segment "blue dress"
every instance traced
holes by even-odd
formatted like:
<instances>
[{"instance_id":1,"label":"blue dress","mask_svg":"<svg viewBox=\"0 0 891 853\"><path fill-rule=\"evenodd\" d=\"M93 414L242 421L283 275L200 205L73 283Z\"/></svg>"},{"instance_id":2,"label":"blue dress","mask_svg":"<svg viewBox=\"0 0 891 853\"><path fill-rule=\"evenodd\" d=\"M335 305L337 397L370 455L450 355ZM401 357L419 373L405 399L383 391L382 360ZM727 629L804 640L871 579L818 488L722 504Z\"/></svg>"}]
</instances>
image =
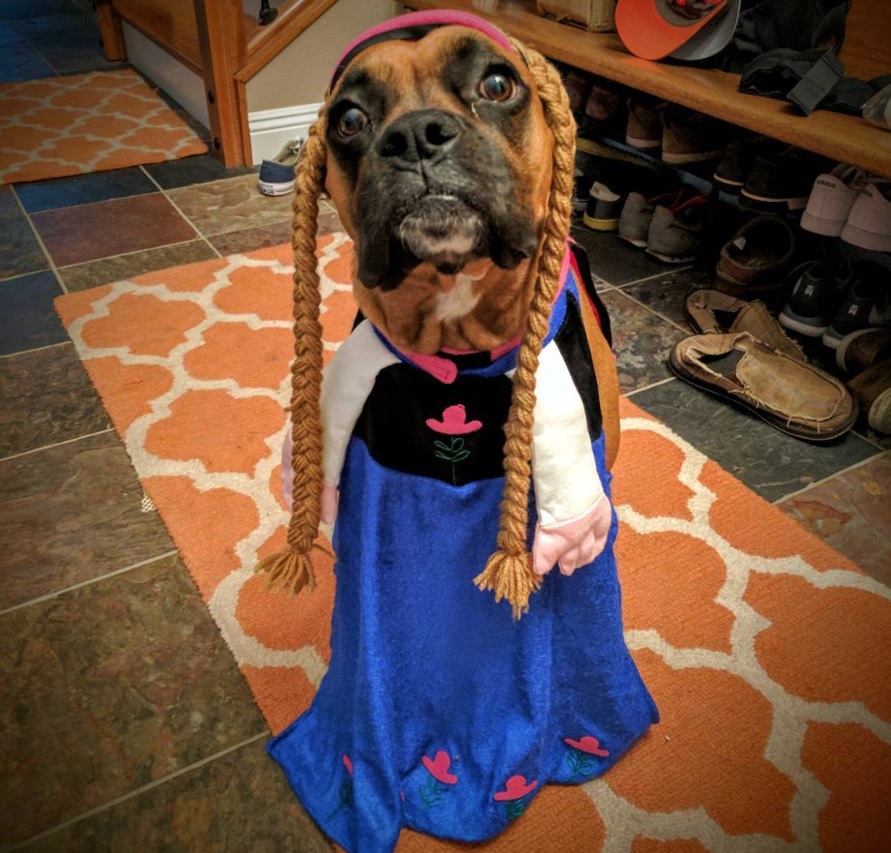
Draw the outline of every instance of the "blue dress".
<instances>
[{"instance_id":1,"label":"blue dress","mask_svg":"<svg viewBox=\"0 0 891 853\"><path fill-rule=\"evenodd\" d=\"M618 525L614 511L606 548L594 562L567 577L553 570L531 599L529 613L515 622L509 604L477 589L473 582L495 547L503 482L501 473L503 434L516 351L493 358L486 354L453 357L457 376L450 382L441 381L398 355L379 373L349 440L342 470L334 544L337 555L330 666L309 709L267 746L306 809L329 836L350 853L382 853L393 849L403 825L445 839L481 841L504 831L546 783L578 784L605 773L659 717L625 644L613 543ZM594 377L578 310L582 295L571 272L554 309L547 345L558 347L585 402L587 425L598 470L608 496L609 483Z\"/></svg>"}]
</instances>

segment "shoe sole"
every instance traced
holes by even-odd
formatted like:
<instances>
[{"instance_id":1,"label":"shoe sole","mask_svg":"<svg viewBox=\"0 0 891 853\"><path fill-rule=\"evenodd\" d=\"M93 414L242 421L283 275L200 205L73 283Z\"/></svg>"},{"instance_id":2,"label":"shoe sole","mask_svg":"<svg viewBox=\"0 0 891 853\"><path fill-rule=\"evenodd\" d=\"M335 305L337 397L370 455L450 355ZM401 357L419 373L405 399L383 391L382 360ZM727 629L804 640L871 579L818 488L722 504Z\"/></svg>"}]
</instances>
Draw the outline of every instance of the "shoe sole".
<instances>
[{"instance_id":1,"label":"shoe sole","mask_svg":"<svg viewBox=\"0 0 891 853\"><path fill-rule=\"evenodd\" d=\"M845 220L838 220L822 218L803 212L800 222L800 225L804 230L824 236L839 236L844 228Z\"/></svg>"},{"instance_id":2,"label":"shoe sole","mask_svg":"<svg viewBox=\"0 0 891 853\"><path fill-rule=\"evenodd\" d=\"M847 223L840 233L841 239L849 244L870 250L884 252L891 252L891 234L882 234L866 231L856 226Z\"/></svg>"},{"instance_id":3,"label":"shoe sole","mask_svg":"<svg viewBox=\"0 0 891 853\"><path fill-rule=\"evenodd\" d=\"M690 385L704 391L745 411L756 416L769 425L779 431L798 439L816 443L822 443L834 441L849 431L856 421L858 410L855 402L851 418L841 427L831 434L809 431L805 428L799 429L789 424L783 419L744 401L738 395L734 395L691 377L677 361L674 351L669 354L668 366L671 372L678 378Z\"/></svg>"},{"instance_id":4,"label":"shoe sole","mask_svg":"<svg viewBox=\"0 0 891 853\"><path fill-rule=\"evenodd\" d=\"M647 241L644 239L631 237L620 233L617 236L623 241L636 248L640 248L645 249L647 246Z\"/></svg>"},{"instance_id":5,"label":"shoe sole","mask_svg":"<svg viewBox=\"0 0 891 853\"><path fill-rule=\"evenodd\" d=\"M649 151L658 150L661 146L661 139L657 140L640 138L626 135L625 140L626 144L632 147L643 150Z\"/></svg>"},{"instance_id":6,"label":"shoe sole","mask_svg":"<svg viewBox=\"0 0 891 853\"><path fill-rule=\"evenodd\" d=\"M287 184L276 184L264 182L258 182L259 191L263 194L269 196L278 196L288 194L293 190L295 181Z\"/></svg>"},{"instance_id":7,"label":"shoe sole","mask_svg":"<svg viewBox=\"0 0 891 853\"><path fill-rule=\"evenodd\" d=\"M827 330L829 324L819 325L808 322L807 318L800 318L795 315L791 315L782 310L778 316L778 322L783 326L805 336L814 338L819 337Z\"/></svg>"},{"instance_id":8,"label":"shoe sole","mask_svg":"<svg viewBox=\"0 0 891 853\"><path fill-rule=\"evenodd\" d=\"M583 223L589 228L596 231L608 231L617 230L619 223L619 219L596 219L584 214L583 219Z\"/></svg>"}]
</instances>

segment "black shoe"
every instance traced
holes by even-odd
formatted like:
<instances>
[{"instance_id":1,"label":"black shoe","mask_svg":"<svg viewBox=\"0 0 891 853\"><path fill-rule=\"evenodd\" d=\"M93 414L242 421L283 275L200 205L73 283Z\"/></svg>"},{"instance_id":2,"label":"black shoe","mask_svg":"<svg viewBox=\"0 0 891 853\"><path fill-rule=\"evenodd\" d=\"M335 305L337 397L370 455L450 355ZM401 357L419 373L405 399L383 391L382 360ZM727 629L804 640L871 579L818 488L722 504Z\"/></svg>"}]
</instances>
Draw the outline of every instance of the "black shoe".
<instances>
[{"instance_id":1,"label":"black shoe","mask_svg":"<svg viewBox=\"0 0 891 853\"><path fill-rule=\"evenodd\" d=\"M873 325L870 321L870 314L875 307L877 296L881 286L882 269L875 264L863 263L855 266L847 291L829 326L822 334L822 343L835 351L843 339L854 332Z\"/></svg>"},{"instance_id":2,"label":"black shoe","mask_svg":"<svg viewBox=\"0 0 891 853\"><path fill-rule=\"evenodd\" d=\"M821 162L811 154L793 146L789 146L777 154L764 152L756 155L741 192L748 206L758 210L775 211L782 209L791 211L803 209L806 205L815 179L820 170Z\"/></svg>"},{"instance_id":3,"label":"black shoe","mask_svg":"<svg viewBox=\"0 0 891 853\"><path fill-rule=\"evenodd\" d=\"M785 305L778 315L778 319L781 325L807 337L820 337L827 329L835 316L845 291L839 284L830 265L824 262L811 262L797 268L790 276L790 280L795 282L793 289Z\"/></svg>"}]
</instances>

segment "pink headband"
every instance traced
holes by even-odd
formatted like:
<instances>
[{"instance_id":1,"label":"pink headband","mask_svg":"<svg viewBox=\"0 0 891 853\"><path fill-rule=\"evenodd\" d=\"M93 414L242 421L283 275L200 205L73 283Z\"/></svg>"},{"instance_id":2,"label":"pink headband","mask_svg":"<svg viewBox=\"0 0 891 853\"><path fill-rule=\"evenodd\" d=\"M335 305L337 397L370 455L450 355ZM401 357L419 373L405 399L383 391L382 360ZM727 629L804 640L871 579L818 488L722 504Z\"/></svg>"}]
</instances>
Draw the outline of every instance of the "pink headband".
<instances>
[{"instance_id":1,"label":"pink headband","mask_svg":"<svg viewBox=\"0 0 891 853\"><path fill-rule=\"evenodd\" d=\"M385 41L396 40L414 41L420 39L432 30L442 26L455 25L471 28L484 34L506 49L513 50L513 46L506 35L500 30L479 17L459 11L441 10L431 10L410 13L391 19L366 31L349 44L338 60L327 91L332 91L344 70L357 55L372 45Z\"/></svg>"}]
</instances>

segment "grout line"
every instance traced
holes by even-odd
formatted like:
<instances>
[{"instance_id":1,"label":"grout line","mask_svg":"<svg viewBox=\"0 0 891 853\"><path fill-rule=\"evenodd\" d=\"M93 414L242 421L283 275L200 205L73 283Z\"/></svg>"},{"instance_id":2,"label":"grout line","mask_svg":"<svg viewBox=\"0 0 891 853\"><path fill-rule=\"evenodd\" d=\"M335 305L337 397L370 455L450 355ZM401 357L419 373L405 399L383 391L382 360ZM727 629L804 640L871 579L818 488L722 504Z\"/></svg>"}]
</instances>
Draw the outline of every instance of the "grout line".
<instances>
[{"instance_id":1,"label":"grout line","mask_svg":"<svg viewBox=\"0 0 891 853\"><path fill-rule=\"evenodd\" d=\"M662 321L667 323L674 328L680 331L687 337L691 334L690 330L682 327L677 322L655 310L651 307L634 296L620 289L619 291L626 298L630 300L648 312Z\"/></svg>"},{"instance_id":2,"label":"grout line","mask_svg":"<svg viewBox=\"0 0 891 853\"><path fill-rule=\"evenodd\" d=\"M31 215L25 208L16 190L16 185L12 184L11 187L14 197L25 219L32 231L49 265L49 269L53 274L60 288L65 295L69 292L65 286L58 272L58 268L41 235L35 225Z\"/></svg>"},{"instance_id":3,"label":"grout line","mask_svg":"<svg viewBox=\"0 0 891 853\"><path fill-rule=\"evenodd\" d=\"M118 258L125 258L129 256L145 252L164 249L174 246L186 245L192 242L198 242L197 237L193 239L164 244L159 246L152 246L118 254L95 258L60 267L59 270L70 270L75 268ZM112 281L104 281L94 285L96 287L115 283ZM137 273L138 276L144 273Z\"/></svg>"},{"instance_id":4,"label":"grout line","mask_svg":"<svg viewBox=\"0 0 891 853\"><path fill-rule=\"evenodd\" d=\"M840 469L825 477L787 494L771 502L772 504L777 505L792 498L796 497L843 475L859 469L872 462L886 451L881 452L870 456L845 468Z\"/></svg>"},{"instance_id":5,"label":"grout line","mask_svg":"<svg viewBox=\"0 0 891 853\"><path fill-rule=\"evenodd\" d=\"M11 851L24 849L34 843L47 838L58 832L111 809L121 804L147 793L184 775L199 769L213 762L259 741L270 737L270 732L266 730L194 763L109 801L33 836L6 849Z\"/></svg>"},{"instance_id":6,"label":"grout line","mask_svg":"<svg viewBox=\"0 0 891 853\"><path fill-rule=\"evenodd\" d=\"M69 340L23 350L19 350L9 353L0 353L0 360L8 358L12 358L17 356L31 354L40 352L58 347L69 346L74 346L73 341Z\"/></svg>"},{"instance_id":7,"label":"grout line","mask_svg":"<svg viewBox=\"0 0 891 853\"><path fill-rule=\"evenodd\" d=\"M652 383L643 387L632 390L634 391L623 392L623 396L629 399L638 394L675 381L676 377L670 376Z\"/></svg>"},{"instance_id":8,"label":"grout line","mask_svg":"<svg viewBox=\"0 0 891 853\"><path fill-rule=\"evenodd\" d=\"M218 259L223 256L188 216L183 211L177 203L171 198L166 189L162 187L152 175L141 165L140 167L149 179L168 202L179 214L194 230L200 239L204 241Z\"/></svg>"},{"instance_id":9,"label":"grout line","mask_svg":"<svg viewBox=\"0 0 891 853\"><path fill-rule=\"evenodd\" d=\"M88 438L105 435L111 432L116 432L112 426L106 429L79 436L63 441L45 445L5 457L0 458L0 462L8 461L21 458L27 456L49 449L62 447Z\"/></svg>"},{"instance_id":10,"label":"grout line","mask_svg":"<svg viewBox=\"0 0 891 853\"><path fill-rule=\"evenodd\" d=\"M0 617L34 605L55 599L78 590L121 575L149 564L178 554L177 550L173 549L130 565L78 583L65 587L5 609L0 610Z\"/></svg>"}]
</instances>

